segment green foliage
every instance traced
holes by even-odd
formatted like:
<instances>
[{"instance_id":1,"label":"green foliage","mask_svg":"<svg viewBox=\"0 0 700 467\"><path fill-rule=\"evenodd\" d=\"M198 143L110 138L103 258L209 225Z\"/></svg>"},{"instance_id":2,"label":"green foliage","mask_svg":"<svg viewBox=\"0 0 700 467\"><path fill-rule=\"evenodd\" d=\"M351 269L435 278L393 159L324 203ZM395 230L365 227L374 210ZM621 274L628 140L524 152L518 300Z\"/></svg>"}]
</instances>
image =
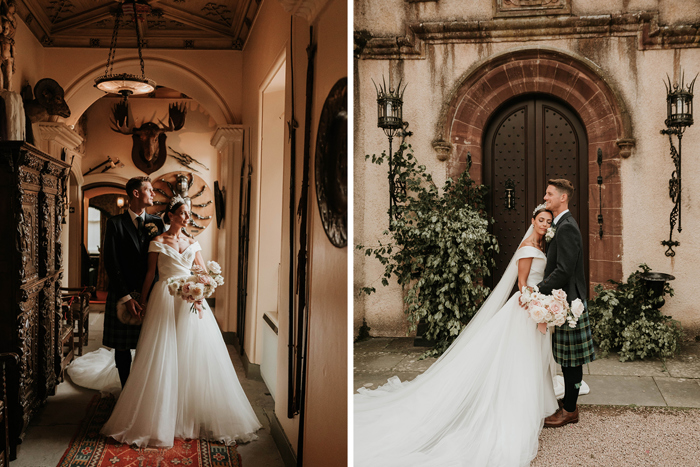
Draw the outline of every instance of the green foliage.
<instances>
[{"instance_id":1,"label":"green foliage","mask_svg":"<svg viewBox=\"0 0 700 467\"><path fill-rule=\"evenodd\" d=\"M611 351L619 351L620 361L633 360L637 358L655 357L666 358L671 357L679 351L683 331L680 323L662 314L660 310L652 307L660 302L664 295L674 296L673 290L667 282L662 297L652 298L640 275L651 270L646 264L641 264L638 271L630 275L626 282L608 281L616 285L615 289L604 289L601 284L595 287L596 298L588 301L589 312L594 340L599 346L599 350L603 357Z\"/></svg>"},{"instance_id":2,"label":"green foliage","mask_svg":"<svg viewBox=\"0 0 700 467\"><path fill-rule=\"evenodd\" d=\"M488 188L474 183L469 176L468 169L455 181L448 179L442 190L438 189L424 166L418 164L410 147L404 145L395 153L393 161L399 186L405 187L405 192L399 194L395 217L390 224L390 230L384 232L385 240L374 247L356 246L368 256L374 256L385 268L381 282L386 287L392 275L404 290L405 311L412 331L420 321L427 323L426 339L436 343L425 355L439 355L446 349L469 321L491 290L479 281L490 273L490 268L494 263L493 256L498 250L497 240L488 230L489 222L486 218L484 198ZM382 165L387 155L372 156L372 162ZM364 287L360 291L369 294L375 291L374 287Z\"/></svg>"}]
</instances>

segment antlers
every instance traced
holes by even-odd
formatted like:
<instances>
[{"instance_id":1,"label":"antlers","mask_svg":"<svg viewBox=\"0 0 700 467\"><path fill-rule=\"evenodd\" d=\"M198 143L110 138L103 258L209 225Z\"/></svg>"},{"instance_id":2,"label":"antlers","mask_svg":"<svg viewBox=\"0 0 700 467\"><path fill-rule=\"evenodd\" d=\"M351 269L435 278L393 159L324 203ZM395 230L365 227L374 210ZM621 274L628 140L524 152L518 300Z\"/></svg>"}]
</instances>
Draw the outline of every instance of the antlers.
<instances>
[{"instance_id":1,"label":"antlers","mask_svg":"<svg viewBox=\"0 0 700 467\"><path fill-rule=\"evenodd\" d=\"M116 132L129 135L139 131L142 127L148 123L156 124L153 122L146 122L137 128L130 106L128 102L119 102L113 106L112 113L110 120L112 125L111 129ZM187 111L184 102L182 103L174 103L169 105L168 126L160 118L158 128L161 132L179 131L184 125Z\"/></svg>"}]
</instances>

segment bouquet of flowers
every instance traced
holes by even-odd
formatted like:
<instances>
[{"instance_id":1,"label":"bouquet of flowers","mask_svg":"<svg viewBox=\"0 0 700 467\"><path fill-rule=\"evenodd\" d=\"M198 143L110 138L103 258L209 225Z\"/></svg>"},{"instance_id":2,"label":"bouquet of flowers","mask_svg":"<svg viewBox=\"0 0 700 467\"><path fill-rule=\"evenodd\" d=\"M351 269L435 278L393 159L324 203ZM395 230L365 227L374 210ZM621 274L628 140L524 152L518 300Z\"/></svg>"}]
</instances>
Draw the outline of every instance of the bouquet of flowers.
<instances>
[{"instance_id":1,"label":"bouquet of flowers","mask_svg":"<svg viewBox=\"0 0 700 467\"><path fill-rule=\"evenodd\" d=\"M195 313L195 309L201 314L203 300L211 296L216 288L224 283L220 265L214 261L210 261L206 263L206 268L196 265L191 268L192 275L186 276L173 277L169 278L167 284L169 293L173 296L178 296L183 300L192 304L191 311Z\"/></svg>"},{"instance_id":2,"label":"bouquet of flowers","mask_svg":"<svg viewBox=\"0 0 700 467\"><path fill-rule=\"evenodd\" d=\"M561 289L553 290L551 295L542 294L536 286L532 288L526 286L522 288L520 301L527 311L530 318L537 323L545 323L549 326L561 326L567 322L570 328L575 328L578 320L584 309L584 305L580 299L574 300L570 307L567 301L567 294Z\"/></svg>"}]
</instances>

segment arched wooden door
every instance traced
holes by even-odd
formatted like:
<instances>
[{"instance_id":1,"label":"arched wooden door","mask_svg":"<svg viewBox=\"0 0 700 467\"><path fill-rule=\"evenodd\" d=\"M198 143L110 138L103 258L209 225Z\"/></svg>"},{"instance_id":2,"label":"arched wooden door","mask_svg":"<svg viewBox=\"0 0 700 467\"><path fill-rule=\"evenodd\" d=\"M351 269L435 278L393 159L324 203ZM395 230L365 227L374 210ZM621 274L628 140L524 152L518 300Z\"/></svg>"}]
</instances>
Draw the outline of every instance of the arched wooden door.
<instances>
[{"instance_id":1,"label":"arched wooden door","mask_svg":"<svg viewBox=\"0 0 700 467\"><path fill-rule=\"evenodd\" d=\"M494 218L493 231L499 242L500 248L491 280L494 285L501 277L530 223L532 212L536 206L542 203L547 180L555 178L566 178L574 183L575 193L568 207L581 228L584 244L585 271L588 278L588 170L586 133L580 119L564 104L543 96L536 95L510 102L496 112L486 128L484 146L484 174L483 183L491 187L488 203L489 215ZM509 191L512 199L510 208L508 204Z\"/></svg>"}]
</instances>

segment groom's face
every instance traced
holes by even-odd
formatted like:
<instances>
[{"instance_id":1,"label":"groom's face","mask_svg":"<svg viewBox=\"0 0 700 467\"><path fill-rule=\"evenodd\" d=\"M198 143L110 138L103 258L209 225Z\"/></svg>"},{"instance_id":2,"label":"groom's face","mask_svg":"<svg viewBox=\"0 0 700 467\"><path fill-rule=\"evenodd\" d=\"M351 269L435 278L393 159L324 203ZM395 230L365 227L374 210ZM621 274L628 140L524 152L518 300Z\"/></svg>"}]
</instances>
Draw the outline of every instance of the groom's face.
<instances>
[{"instance_id":1,"label":"groom's face","mask_svg":"<svg viewBox=\"0 0 700 467\"><path fill-rule=\"evenodd\" d=\"M138 198L144 207L153 206L154 192L151 182L143 182L137 193Z\"/></svg>"},{"instance_id":2,"label":"groom's face","mask_svg":"<svg viewBox=\"0 0 700 467\"><path fill-rule=\"evenodd\" d=\"M553 212L558 213L561 209L562 205L565 201L566 195L559 192L559 190L554 185L549 185L546 190L546 195L545 193L544 199L547 208Z\"/></svg>"}]
</instances>

